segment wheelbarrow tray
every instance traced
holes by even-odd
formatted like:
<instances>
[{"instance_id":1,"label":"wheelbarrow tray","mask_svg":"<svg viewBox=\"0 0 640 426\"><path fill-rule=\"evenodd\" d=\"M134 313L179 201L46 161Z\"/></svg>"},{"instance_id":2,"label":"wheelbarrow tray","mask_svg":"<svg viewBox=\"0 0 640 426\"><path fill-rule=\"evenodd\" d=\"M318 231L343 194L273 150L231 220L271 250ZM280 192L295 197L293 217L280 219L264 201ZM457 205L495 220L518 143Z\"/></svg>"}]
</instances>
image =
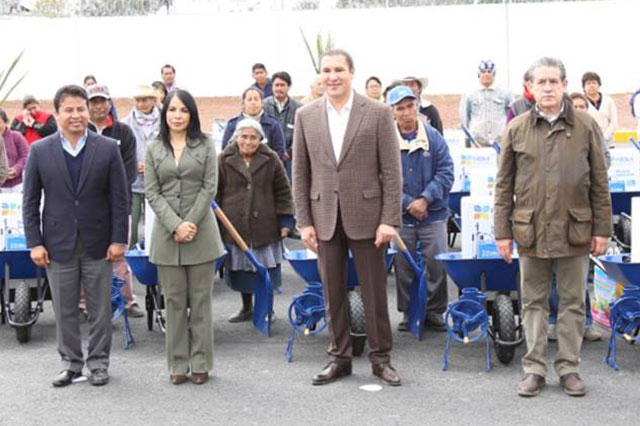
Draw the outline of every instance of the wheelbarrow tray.
<instances>
[{"instance_id":1,"label":"wheelbarrow tray","mask_svg":"<svg viewBox=\"0 0 640 426\"><path fill-rule=\"evenodd\" d=\"M640 196L640 191L630 191L628 192L611 192L612 214L617 215L623 212L631 215L631 198Z\"/></svg>"},{"instance_id":2,"label":"wheelbarrow tray","mask_svg":"<svg viewBox=\"0 0 640 426\"><path fill-rule=\"evenodd\" d=\"M443 253L436 256L436 260L440 261L448 274L459 289L473 287L483 291L491 291L506 292L518 290L518 278L519 264L517 258L513 258L511 264L507 263L502 258L479 259L467 258L463 258L460 252ZM483 288L482 278L483 274L486 278L485 283L485 288Z\"/></svg>"},{"instance_id":3,"label":"wheelbarrow tray","mask_svg":"<svg viewBox=\"0 0 640 426\"><path fill-rule=\"evenodd\" d=\"M141 284L149 286L155 286L158 282L156 266L149 261L148 254L141 250L130 250L125 253L125 257L127 262L131 268L134 275Z\"/></svg>"},{"instance_id":4,"label":"wheelbarrow tray","mask_svg":"<svg viewBox=\"0 0 640 426\"><path fill-rule=\"evenodd\" d=\"M640 285L640 263L632 263L624 260L628 259L628 255L607 255L598 257L598 259L605 268L607 275L625 286L634 285Z\"/></svg>"},{"instance_id":5,"label":"wheelbarrow tray","mask_svg":"<svg viewBox=\"0 0 640 426\"><path fill-rule=\"evenodd\" d=\"M284 257L291 265L295 272L307 283L322 282L319 272L317 262L317 256L311 252L304 250L294 250L285 252ZM358 285L358 279L354 261L351 253L349 253L347 286L354 287ZM394 257L398 252L390 247L387 251L385 260L387 272L389 270L393 262Z\"/></svg>"}]
</instances>

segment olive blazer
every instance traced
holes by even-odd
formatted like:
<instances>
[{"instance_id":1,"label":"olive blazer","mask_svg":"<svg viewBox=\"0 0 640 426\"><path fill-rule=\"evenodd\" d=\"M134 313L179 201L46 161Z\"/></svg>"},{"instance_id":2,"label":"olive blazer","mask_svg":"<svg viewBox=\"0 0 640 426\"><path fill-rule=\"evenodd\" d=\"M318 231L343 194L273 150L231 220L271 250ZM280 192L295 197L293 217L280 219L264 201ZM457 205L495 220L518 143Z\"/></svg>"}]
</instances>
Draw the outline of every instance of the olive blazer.
<instances>
[{"instance_id":1,"label":"olive blazer","mask_svg":"<svg viewBox=\"0 0 640 426\"><path fill-rule=\"evenodd\" d=\"M145 183L145 192L150 205L156 216L152 232L152 239L149 251L149 258L152 263L160 265L193 265L212 261L225 253L219 230L210 205L215 198L217 187L217 157L214 145L210 138L206 140L188 140L177 167L173 154L160 140L155 140L147 146L144 177ZM197 225L198 231L193 241L186 243L176 243L173 238L173 232L183 220Z\"/></svg>"}]
</instances>

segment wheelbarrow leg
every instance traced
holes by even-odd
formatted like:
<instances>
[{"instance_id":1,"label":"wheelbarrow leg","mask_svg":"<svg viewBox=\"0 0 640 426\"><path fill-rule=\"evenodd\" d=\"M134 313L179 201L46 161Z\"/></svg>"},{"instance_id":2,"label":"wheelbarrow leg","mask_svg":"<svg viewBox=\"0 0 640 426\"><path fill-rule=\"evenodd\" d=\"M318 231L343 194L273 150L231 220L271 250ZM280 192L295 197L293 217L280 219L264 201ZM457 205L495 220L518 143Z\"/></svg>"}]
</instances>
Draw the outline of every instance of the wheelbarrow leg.
<instances>
[{"instance_id":1,"label":"wheelbarrow leg","mask_svg":"<svg viewBox=\"0 0 640 426\"><path fill-rule=\"evenodd\" d=\"M485 337L486 339L486 371L488 372L492 369L491 356L491 339L489 335L489 333L487 333Z\"/></svg>"},{"instance_id":2,"label":"wheelbarrow leg","mask_svg":"<svg viewBox=\"0 0 640 426\"><path fill-rule=\"evenodd\" d=\"M292 357L293 347L295 340L296 335L296 331L294 327L292 327L291 333L288 342L286 350L285 355L287 362L292 362Z\"/></svg>"},{"instance_id":3,"label":"wheelbarrow leg","mask_svg":"<svg viewBox=\"0 0 640 426\"><path fill-rule=\"evenodd\" d=\"M608 365L616 371L618 371L619 367L616 360L617 355L616 344L616 334L615 330L612 330L609 345L608 352L605 361Z\"/></svg>"},{"instance_id":4,"label":"wheelbarrow leg","mask_svg":"<svg viewBox=\"0 0 640 426\"><path fill-rule=\"evenodd\" d=\"M452 340L451 334L448 333L446 342L445 351L443 355L441 367L442 371L446 371L448 363L448 357L450 349L451 343L451 338Z\"/></svg>"}]
</instances>

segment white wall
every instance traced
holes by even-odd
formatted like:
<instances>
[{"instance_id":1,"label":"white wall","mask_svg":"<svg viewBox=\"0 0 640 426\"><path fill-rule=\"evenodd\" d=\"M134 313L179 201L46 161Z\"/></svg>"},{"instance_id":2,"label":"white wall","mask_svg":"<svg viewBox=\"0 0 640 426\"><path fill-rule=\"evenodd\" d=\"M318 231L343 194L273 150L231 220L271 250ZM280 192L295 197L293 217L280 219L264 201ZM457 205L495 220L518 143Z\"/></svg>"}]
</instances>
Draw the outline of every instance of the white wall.
<instances>
[{"instance_id":1,"label":"white wall","mask_svg":"<svg viewBox=\"0 0 640 426\"><path fill-rule=\"evenodd\" d=\"M429 76L428 94L464 93L476 84L476 66L481 59L490 58L497 63L497 80L519 94L522 74L535 58L545 55L556 56L564 60L568 70L571 89L578 89L580 76L585 70L595 70L603 77L605 93L629 92L640 86L637 64L638 31L626 17L640 17L640 0L612 0L588 2L513 4L502 5L450 6L410 8L331 10L297 12L267 12L104 18L73 18L55 19L20 17L0 18L0 38L4 47L0 62L0 70L23 48L27 50L18 70L30 72L12 98L20 98L25 91L42 98L51 98L57 87L70 82L80 83L84 74L92 74L108 85L115 96L129 96L137 84L158 79L160 67L167 62L177 67L177 82L199 96L237 95L251 83L250 68L254 62L264 62L270 72L285 69L293 76L293 94L306 94L313 75L311 63L299 33L300 26L313 41L317 32L330 33L338 45L353 53L356 67L355 87L360 89L369 75L376 74L386 83L406 75Z\"/></svg>"}]
</instances>

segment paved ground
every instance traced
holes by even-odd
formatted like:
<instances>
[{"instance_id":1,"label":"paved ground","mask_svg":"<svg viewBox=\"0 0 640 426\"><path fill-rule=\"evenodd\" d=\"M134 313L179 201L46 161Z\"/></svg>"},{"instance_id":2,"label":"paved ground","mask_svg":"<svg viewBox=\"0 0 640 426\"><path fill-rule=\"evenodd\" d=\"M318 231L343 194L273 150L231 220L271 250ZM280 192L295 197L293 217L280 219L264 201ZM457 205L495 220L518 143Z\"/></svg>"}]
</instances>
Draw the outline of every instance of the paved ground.
<instances>
[{"instance_id":1,"label":"paved ground","mask_svg":"<svg viewBox=\"0 0 640 426\"><path fill-rule=\"evenodd\" d=\"M286 263L284 270L284 292L276 297L275 305L278 319L273 328L273 337L268 338L256 332L249 323L229 324L225 319L240 307L240 298L217 279L214 290L215 360L213 379L201 388L189 383L179 386L169 384L165 363L163 335L157 330L147 332L145 319L133 319L134 348L124 351L122 327L119 323L114 333L109 385L100 389L81 382L64 389L53 389L49 383L59 368L55 344L55 326L50 302L45 303L45 311L33 330L32 341L21 345L15 339L13 330L6 325L0 326L0 425L150 424L159 425L205 424L228 425L418 425L511 425L557 425L635 424L640 410L637 393L640 386L640 348L622 344L618 347L621 371L615 372L603 363L607 342L586 343L583 348L582 371L591 392L583 399L570 398L562 392L553 373L549 374L549 384L538 398L527 400L517 397L514 390L521 374L518 362L504 367L494 358L494 369L484 373L484 346L477 344L463 347L457 343L452 350L449 371L441 372L440 366L445 340L445 334L427 332L420 343L404 333L394 332L393 362L405 381L401 388L384 387L378 393L359 390L362 385L379 383L372 375L366 357L355 360L353 376L328 386L312 387L309 380L326 362L327 334L297 339L292 364L285 361L284 354L290 329L286 319L286 310L293 296L301 292L304 284ZM390 275L388 291L394 330L399 318L395 310L395 287ZM136 292L143 298L144 287L137 285ZM516 353L516 362L523 353L522 347ZM550 344L550 351L554 353L558 345Z\"/></svg>"}]
</instances>

